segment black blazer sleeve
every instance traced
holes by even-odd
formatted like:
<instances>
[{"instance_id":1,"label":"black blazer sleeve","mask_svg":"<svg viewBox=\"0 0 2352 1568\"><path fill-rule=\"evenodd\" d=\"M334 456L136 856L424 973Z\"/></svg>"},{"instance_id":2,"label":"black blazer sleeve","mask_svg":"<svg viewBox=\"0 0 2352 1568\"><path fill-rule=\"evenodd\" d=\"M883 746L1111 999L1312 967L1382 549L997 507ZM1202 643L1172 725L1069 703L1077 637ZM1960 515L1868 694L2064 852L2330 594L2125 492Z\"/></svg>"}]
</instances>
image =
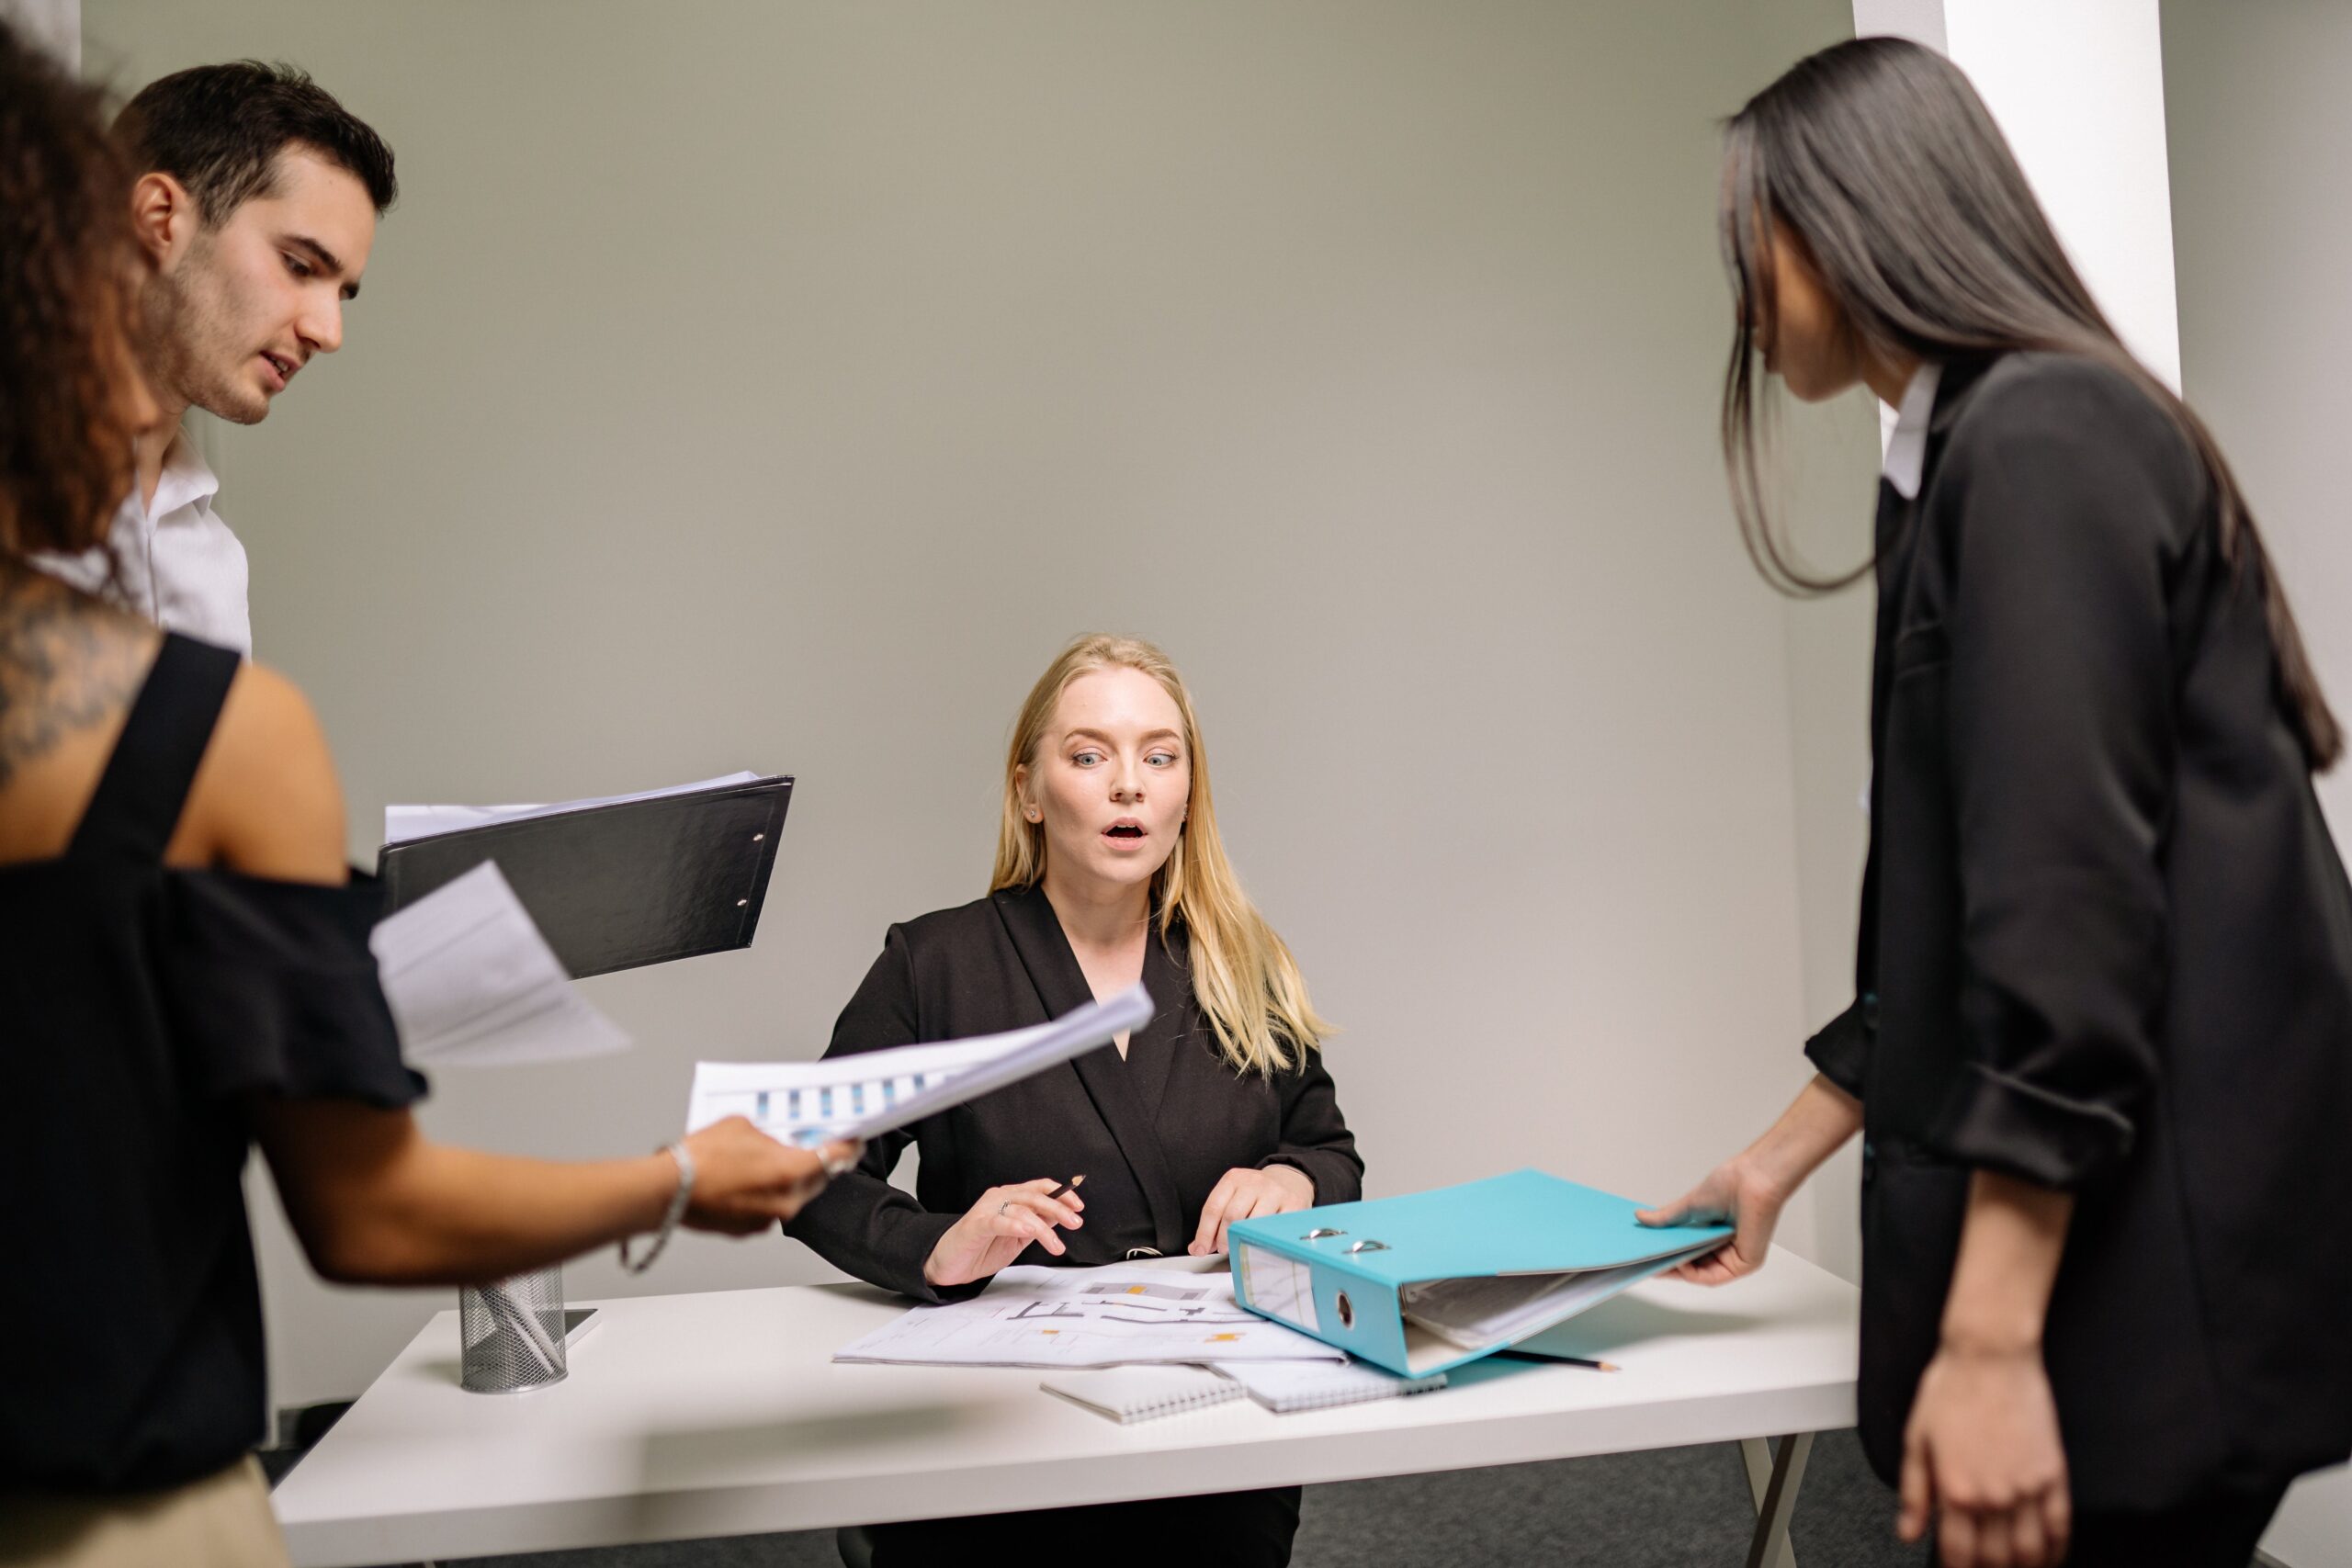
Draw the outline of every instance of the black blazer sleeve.
<instances>
[{"instance_id":1,"label":"black blazer sleeve","mask_svg":"<svg viewBox=\"0 0 2352 1568\"><path fill-rule=\"evenodd\" d=\"M2116 373L2082 363L2021 381L1956 428L1924 536L1956 553L1948 612L1947 741L1962 905L1962 1021L1973 1061L1939 1116L1932 1143L1950 1157L2062 1189L2077 1187L2124 1158L2158 1071L2156 1041L2166 959L2167 908L2158 850L2172 809L2173 709L2166 564L2197 525L2190 509L2202 490L2163 412Z\"/></svg>"},{"instance_id":2,"label":"black blazer sleeve","mask_svg":"<svg viewBox=\"0 0 2352 1568\"><path fill-rule=\"evenodd\" d=\"M1875 1008L1869 998L1859 998L1808 1040L1804 1052L1821 1074L1857 1100L1862 1100L1875 1024L1871 1016Z\"/></svg>"},{"instance_id":3,"label":"black blazer sleeve","mask_svg":"<svg viewBox=\"0 0 2352 1568\"><path fill-rule=\"evenodd\" d=\"M1314 1184L1317 1205L1360 1200L1363 1165L1337 1104L1335 1086L1319 1050L1306 1050L1299 1068L1276 1074L1282 1088L1281 1144L1259 1166L1287 1165L1304 1172Z\"/></svg>"},{"instance_id":4,"label":"black blazer sleeve","mask_svg":"<svg viewBox=\"0 0 2352 1568\"><path fill-rule=\"evenodd\" d=\"M856 1168L839 1176L786 1227L786 1232L847 1273L918 1300L933 1303L976 1295L984 1282L941 1291L923 1278L923 1265L939 1239L961 1216L931 1213L888 1179L915 1134L902 1128L870 1140ZM903 928L893 925L887 935L885 948L840 1016L824 1055L829 1058L912 1043L920 1040L912 960Z\"/></svg>"}]
</instances>

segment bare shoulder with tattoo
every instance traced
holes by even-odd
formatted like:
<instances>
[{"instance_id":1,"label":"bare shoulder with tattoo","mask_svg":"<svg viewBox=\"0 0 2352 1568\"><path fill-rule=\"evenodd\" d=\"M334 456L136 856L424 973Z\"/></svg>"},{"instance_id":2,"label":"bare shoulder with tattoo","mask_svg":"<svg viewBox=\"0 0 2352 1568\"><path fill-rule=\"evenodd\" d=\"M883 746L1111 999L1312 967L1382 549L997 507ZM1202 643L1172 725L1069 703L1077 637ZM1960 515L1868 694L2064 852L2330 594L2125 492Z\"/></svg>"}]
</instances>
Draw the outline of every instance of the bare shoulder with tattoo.
<instances>
[{"instance_id":1,"label":"bare shoulder with tattoo","mask_svg":"<svg viewBox=\"0 0 2352 1568\"><path fill-rule=\"evenodd\" d=\"M0 560L0 860L28 859L61 852L90 795L156 650L161 634L132 618L26 567Z\"/></svg>"},{"instance_id":2,"label":"bare shoulder with tattoo","mask_svg":"<svg viewBox=\"0 0 2352 1568\"><path fill-rule=\"evenodd\" d=\"M0 864L62 854L97 784L162 639L155 628L28 569L0 559ZM342 796L322 729L300 690L274 671L247 663L235 675L164 858L180 866L221 866L255 875L333 884L347 875Z\"/></svg>"},{"instance_id":3,"label":"bare shoulder with tattoo","mask_svg":"<svg viewBox=\"0 0 2352 1568\"><path fill-rule=\"evenodd\" d=\"M0 562L0 790L5 790L19 772L54 750L67 738L96 727L119 728L155 652L160 635L129 616L29 569Z\"/></svg>"}]
</instances>

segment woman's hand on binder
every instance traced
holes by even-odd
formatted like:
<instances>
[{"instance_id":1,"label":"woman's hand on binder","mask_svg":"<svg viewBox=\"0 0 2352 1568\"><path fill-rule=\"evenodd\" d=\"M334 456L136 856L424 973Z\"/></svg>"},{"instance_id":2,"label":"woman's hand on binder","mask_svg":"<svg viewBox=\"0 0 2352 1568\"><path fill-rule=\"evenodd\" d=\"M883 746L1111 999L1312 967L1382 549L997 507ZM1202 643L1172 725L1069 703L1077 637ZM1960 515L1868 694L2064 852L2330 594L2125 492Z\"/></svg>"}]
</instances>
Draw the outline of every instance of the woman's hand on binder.
<instances>
[{"instance_id":1,"label":"woman's hand on binder","mask_svg":"<svg viewBox=\"0 0 2352 1568\"><path fill-rule=\"evenodd\" d=\"M1008 1266L1033 1242L1057 1257L1067 1251L1056 1230L1080 1228L1084 1203L1074 1190L1054 1196L1066 1184L1050 1177L1024 1183L989 1188L936 1242L924 1265L924 1279L934 1287L956 1286L989 1278Z\"/></svg>"},{"instance_id":2,"label":"woman's hand on binder","mask_svg":"<svg viewBox=\"0 0 2352 1568\"><path fill-rule=\"evenodd\" d=\"M1637 1211L1637 1220L1646 1226L1732 1224L1735 1235L1717 1249L1675 1269L1674 1276L1702 1284L1717 1286L1752 1272L1763 1263L1788 1192L1768 1179L1743 1155L1723 1163L1679 1200L1656 1209Z\"/></svg>"},{"instance_id":3,"label":"woman's hand on binder","mask_svg":"<svg viewBox=\"0 0 2352 1568\"><path fill-rule=\"evenodd\" d=\"M682 1222L690 1228L737 1235L752 1235L791 1218L825 1188L830 1170L844 1168L857 1157L856 1145L837 1142L819 1150L793 1147L769 1136L740 1115L718 1122L690 1135L684 1143L695 1166L693 1190Z\"/></svg>"},{"instance_id":4,"label":"woman's hand on binder","mask_svg":"<svg viewBox=\"0 0 2352 1568\"><path fill-rule=\"evenodd\" d=\"M1637 1219L1645 1225L1732 1224L1736 1235L1721 1247L1674 1270L1675 1276L1702 1284L1719 1285L1755 1271L1764 1262L1777 1221L1787 1200L1819 1165L1861 1128L1861 1103L1818 1073L1769 1131L1746 1150L1719 1166L1681 1199L1660 1208L1637 1212Z\"/></svg>"}]
</instances>

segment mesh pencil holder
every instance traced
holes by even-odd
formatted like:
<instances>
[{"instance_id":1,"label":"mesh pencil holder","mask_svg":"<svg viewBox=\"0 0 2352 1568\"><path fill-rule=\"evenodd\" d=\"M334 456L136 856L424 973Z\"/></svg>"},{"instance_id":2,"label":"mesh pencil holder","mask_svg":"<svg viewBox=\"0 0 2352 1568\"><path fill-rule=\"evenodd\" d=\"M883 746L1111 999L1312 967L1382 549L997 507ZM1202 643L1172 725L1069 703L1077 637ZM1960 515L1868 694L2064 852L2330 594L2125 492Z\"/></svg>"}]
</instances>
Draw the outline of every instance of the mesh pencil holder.
<instances>
[{"instance_id":1,"label":"mesh pencil holder","mask_svg":"<svg viewBox=\"0 0 2352 1568\"><path fill-rule=\"evenodd\" d=\"M489 1284L460 1290L461 1387L484 1393L522 1392L560 1382L567 1374L564 1303L560 1265Z\"/></svg>"}]
</instances>

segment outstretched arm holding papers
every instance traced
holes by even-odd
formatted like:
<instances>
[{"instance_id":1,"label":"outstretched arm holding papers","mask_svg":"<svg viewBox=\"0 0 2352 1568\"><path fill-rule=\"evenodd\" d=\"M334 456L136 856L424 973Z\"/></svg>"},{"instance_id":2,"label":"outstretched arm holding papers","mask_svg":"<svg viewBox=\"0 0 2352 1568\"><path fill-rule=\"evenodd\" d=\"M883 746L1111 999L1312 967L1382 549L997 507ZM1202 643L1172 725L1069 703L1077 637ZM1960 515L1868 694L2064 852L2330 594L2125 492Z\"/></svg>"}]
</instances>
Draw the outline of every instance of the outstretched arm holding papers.
<instances>
[{"instance_id":1,"label":"outstretched arm holding papers","mask_svg":"<svg viewBox=\"0 0 2352 1568\"><path fill-rule=\"evenodd\" d=\"M1086 1004L1046 1024L999 1034L795 1063L697 1063L688 1116L690 1133L730 1115L742 1115L779 1141L809 1145L833 1139L860 1142L903 1127L1099 1048L1151 1019L1151 998L1140 983L1103 1001Z\"/></svg>"},{"instance_id":2,"label":"outstretched arm holding papers","mask_svg":"<svg viewBox=\"0 0 2352 1568\"><path fill-rule=\"evenodd\" d=\"M757 1064L702 1063L697 1066L688 1115L690 1131L732 1114L745 1117L779 1140L802 1144L831 1137L878 1141L866 1171L842 1173L853 1184L891 1191L885 1178L907 1141L900 1130L1097 1050L1148 1023L1154 1013L1149 992L1139 983L1106 999L1079 1006L1046 1024L990 1035L831 1055L814 1062ZM1075 1185L1048 1178L991 1189L961 1218L922 1213L899 1193L888 1223L921 1229L922 1235L903 1249L908 1266L895 1284L907 1293L933 1296L922 1262L944 1244L967 1263L956 1283L977 1286L1034 1243L1057 1257L1066 1249L1055 1230L1082 1224Z\"/></svg>"}]
</instances>

